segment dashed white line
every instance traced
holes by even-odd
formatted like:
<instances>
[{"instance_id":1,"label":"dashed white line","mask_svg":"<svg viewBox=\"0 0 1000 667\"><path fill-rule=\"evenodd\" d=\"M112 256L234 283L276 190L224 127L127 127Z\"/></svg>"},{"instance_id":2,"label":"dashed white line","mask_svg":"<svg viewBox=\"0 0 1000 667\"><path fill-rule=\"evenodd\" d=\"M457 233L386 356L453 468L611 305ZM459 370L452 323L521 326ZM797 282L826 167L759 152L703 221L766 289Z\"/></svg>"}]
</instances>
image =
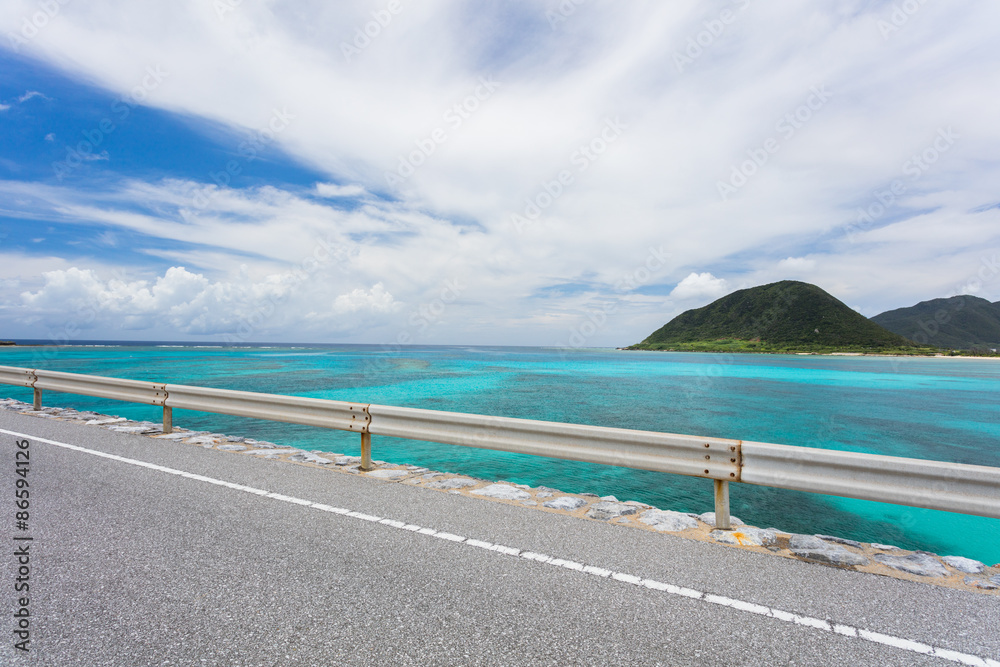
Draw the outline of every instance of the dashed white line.
<instances>
[{"instance_id":1,"label":"dashed white line","mask_svg":"<svg viewBox=\"0 0 1000 667\"><path fill-rule=\"evenodd\" d=\"M0 429L0 433L26 438L71 450L157 471L290 503L438 538L458 544L462 544L563 568L696 600L817 630L888 646L898 649L975 667L1000 667L1000 661L951 650L864 629L785 611L758 604L674 585L533 552L465 537L403 522L327 505L137 460L26 434Z\"/></svg>"}]
</instances>

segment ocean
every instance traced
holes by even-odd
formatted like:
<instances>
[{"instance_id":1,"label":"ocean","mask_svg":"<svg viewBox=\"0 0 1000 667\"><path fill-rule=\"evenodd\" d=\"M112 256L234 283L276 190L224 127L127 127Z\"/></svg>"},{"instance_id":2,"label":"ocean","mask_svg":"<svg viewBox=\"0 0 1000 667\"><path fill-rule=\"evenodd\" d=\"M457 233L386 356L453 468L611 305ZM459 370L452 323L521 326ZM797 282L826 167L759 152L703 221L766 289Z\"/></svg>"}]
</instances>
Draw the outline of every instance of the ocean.
<instances>
[{"instance_id":1,"label":"ocean","mask_svg":"<svg viewBox=\"0 0 1000 667\"><path fill-rule=\"evenodd\" d=\"M1000 361L995 359L745 355L490 347L389 347L357 345L269 345L230 347L181 344L105 344L0 348L0 364L143 380L441 410L729 438L1000 467ZM1000 520L739 484L731 486L732 513L750 524L809 534L818 533L978 559L990 564L1000 562ZM663 509L700 513L713 510L712 481L636 470L375 436L373 458L479 477L641 501ZM307 449L358 454L358 435L302 426L175 410L174 425L256 438ZM44 404L94 410L135 419L160 420L158 408L46 391ZM3 385L0 394L30 402L30 391Z\"/></svg>"}]
</instances>

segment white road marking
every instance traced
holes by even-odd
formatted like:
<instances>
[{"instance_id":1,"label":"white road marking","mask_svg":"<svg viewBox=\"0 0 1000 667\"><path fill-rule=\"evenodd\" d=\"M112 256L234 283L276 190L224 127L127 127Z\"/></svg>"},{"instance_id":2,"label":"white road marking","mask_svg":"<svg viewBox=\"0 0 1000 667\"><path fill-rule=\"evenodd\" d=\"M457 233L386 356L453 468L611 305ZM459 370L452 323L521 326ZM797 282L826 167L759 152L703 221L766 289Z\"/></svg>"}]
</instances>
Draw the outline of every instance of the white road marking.
<instances>
[{"instance_id":1,"label":"white road marking","mask_svg":"<svg viewBox=\"0 0 1000 667\"><path fill-rule=\"evenodd\" d=\"M939 658L955 663L977 667L1000 667L1000 661L955 651L864 629L797 614L749 602L691 589L532 552L464 537L419 526L301 499L124 457L0 428L0 432L120 462L229 488L315 509L439 538L448 541L519 557L592 575L696 600L827 632L889 646L897 649Z\"/></svg>"}]
</instances>

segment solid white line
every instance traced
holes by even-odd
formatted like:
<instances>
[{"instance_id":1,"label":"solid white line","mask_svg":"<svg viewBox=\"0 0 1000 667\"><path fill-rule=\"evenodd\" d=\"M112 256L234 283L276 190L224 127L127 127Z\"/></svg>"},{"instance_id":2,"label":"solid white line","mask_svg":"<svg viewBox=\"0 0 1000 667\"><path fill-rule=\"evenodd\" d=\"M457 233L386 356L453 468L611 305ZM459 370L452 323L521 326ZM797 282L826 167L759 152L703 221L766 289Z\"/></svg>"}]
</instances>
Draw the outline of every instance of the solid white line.
<instances>
[{"instance_id":1,"label":"solid white line","mask_svg":"<svg viewBox=\"0 0 1000 667\"><path fill-rule=\"evenodd\" d=\"M639 586L673 595L689 598L801 626L884 645L898 649L975 667L1000 667L1000 661L980 657L847 625L832 623L826 620L800 615L758 604L686 588L567 560L473 539L346 509L339 508L183 471L18 432L0 429L3 433L133 465L254 494L277 500L405 530L525 559Z\"/></svg>"}]
</instances>

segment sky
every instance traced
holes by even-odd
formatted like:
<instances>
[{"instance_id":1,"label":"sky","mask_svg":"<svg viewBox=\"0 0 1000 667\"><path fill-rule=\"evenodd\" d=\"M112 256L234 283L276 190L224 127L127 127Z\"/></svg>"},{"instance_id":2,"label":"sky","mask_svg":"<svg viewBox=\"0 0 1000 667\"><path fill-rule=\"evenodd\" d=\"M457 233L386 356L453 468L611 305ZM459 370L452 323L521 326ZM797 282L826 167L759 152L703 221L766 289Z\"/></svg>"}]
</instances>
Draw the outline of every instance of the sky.
<instances>
[{"instance_id":1,"label":"sky","mask_svg":"<svg viewBox=\"0 0 1000 667\"><path fill-rule=\"evenodd\" d=\"M741 288L788 279L816 284L866 316L961 292L1000 301L1000 4L990 0L844 0L615 2L594 0L375 0L331 3L324 0L182 0L140 3L117 0L5 0L0 7L0 337L17 339L412 344L529 345L581 348L634 344L678 314Z\"/></svg>"}]
</instances>

